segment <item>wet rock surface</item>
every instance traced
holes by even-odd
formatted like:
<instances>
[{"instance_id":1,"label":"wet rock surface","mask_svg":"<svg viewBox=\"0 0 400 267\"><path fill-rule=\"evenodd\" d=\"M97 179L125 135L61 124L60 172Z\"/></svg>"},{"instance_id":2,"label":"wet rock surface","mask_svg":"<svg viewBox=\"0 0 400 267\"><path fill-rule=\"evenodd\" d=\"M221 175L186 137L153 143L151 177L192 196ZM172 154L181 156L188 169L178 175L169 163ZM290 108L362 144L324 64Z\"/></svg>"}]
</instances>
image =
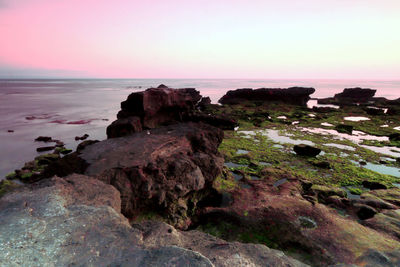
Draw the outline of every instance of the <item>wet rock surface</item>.
<instances>
[{"instance_id":1,"label":"wet rock surface","mask_svg":"<svg viewBox=\"0 0 400 267\"><path fill-rule=\"evenodd\" d=\"M247 181L249 187L236 187L229 192L232 198L228 206L214 207L206 207L199 219L200 229L207 231L217 231L218 235L229 240L262 240L272 247L291 251L295 257L314 266L329 266L337 263L356 264L363 262L369 267L376 263L375 259L370 258L371 252L387 255L388 263L394 264L399 262L400 256L397 252L400 247L400 243L393 238L377 232L358 223L357 211L366 223L376 218L369 219L378 212L370 206L358 204L354 205L346 199L346 192L320 186L319 187L303 184L287 173L288 181L277 188L272 186L274 177L265 177L257 181ZM350 215L343 217L331 206L344 208ZM312 198L312 194L317 194L316 198ZM376 265L380 266L396 266L394 265ZM395 227L394 232L399 231ZM372 215L370 211L375 211Z\"/></svg>"},{"instance_id":2,"label":"wet rock surface","mask_svg":"<svg viewBox=\"0 0 400 267\"><path fill-rule=\"evenodd\" d=\"M62 179L56 177L19 189L0 198L0 264L5 264L37 266L200 266L307 266L279 252L262 245L230 243L197 231L181 232L166 224L153 222L138 223L131 226L126 218L119 213L120 205L119 193L113 186L107 185L96 179L80 175L73 175Z\"/></svg>"},{"instance_id":3,"label":"wet rock surface","mask_svg":"<svg viewBox=\"0 0 400 267\"><path fill-rule=\"evenodd\" d=\"M315 92L315 88L295 87L290 87L292 88L284 89L277 88L272 89L266 88L254 89L240 89L228 91L219 101L219 103L224 104L239 104L246 101L263 102L281 102L286 104L290 104L303 106L307 104L311 94Z\"/></svg>"}]
</instances>

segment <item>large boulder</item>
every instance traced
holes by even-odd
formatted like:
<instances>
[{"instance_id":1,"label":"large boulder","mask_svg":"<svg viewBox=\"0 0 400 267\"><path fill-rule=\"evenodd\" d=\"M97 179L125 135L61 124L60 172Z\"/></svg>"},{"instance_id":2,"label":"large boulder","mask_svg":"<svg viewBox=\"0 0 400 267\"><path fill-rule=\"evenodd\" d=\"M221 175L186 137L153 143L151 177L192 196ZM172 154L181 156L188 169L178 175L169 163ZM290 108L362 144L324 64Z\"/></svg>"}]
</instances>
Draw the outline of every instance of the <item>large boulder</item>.
<instances>
[{"instance_id":1,"label":"large boulder","mask_svg":"<svg viewBox=\"0 0 400 267\"><path fill-rule=\"evenodd\" d=\"M286 89L270 89L266 88L254 89L243 89L231 90L226 93L219 101L219 103L224 104L238 104L246 101L257 102L282 102L286 104L299 105L303 106L307 104L311 94L315 92L315 88L293 87Z\"/></svg>"},{"instance_id":2,"label":"large boulder","mask_svg":"<svg viewBox=\"0 0 400 267\"><path fill-rule=\"evenodd\" d=\"M236 121L229 118L218 116L214 116L202 113L201 110L210 105L211 101L209 97L202 98L199 92L193 88L174 89L166 87L165 85L161 85L157 88L150 88L145 91L133 93L129 95L127 99L121 103L121 109L117 115L117 120L107 127L107 137L112 138L130 135L143 130L151 129L180 122L203 122L225 130L232 130L237 125Z\"/></svg>"},{"instance_id":3,"label":"large boulder","mask_svg":"<svg viewBox=\"0 0 400 267\"><path fill-rule=\"evenodd\" d=\"M180 123L130 135L124 137L108 139L88 146L77 152L66 156L50 165L44 172L44 177L50 177L54 175L63 176L73 173L80 173L96 177L105 182L112 185L120 191L122 202L122 213L130 219L144 213L151 212L159 214L176 227L185 228L190 225L190 215L196 210L196 203L209 194L214 180L221 172L224 160L218 151L218 147L222 140L223 134L222 130L206 124L196 123Z\"/></svg>"},{"instance_id":4,"label":"large boulder","mask_svg":"<svg viewBox=\"0 0 400 267\"><path fill-rule=\"evenodd\" d=\"M224 266L281 266L300 267L307 266L275 250L261 245L234 243L227 242L196 231L182 232L165 223L148 222L136 223L132 226L120 212L120 193L112 186L90 177L79 175L73 175L63 179L56 177L19 189L15 192L9 193L0 199L0 265L5 266L141 266L195 266L201 267Z\"/></svg>"},{"instance_id":5,"label":"large boulder","mask_svg":"<svg viewBox=\"0 0 400 267\"><path fill-rule=\"evenodd\" d=\"M143 128L154 128L163 125L178 121L181 121L182 116L191 111L194 110L196 103L200 101L201 97L200 93L193 88L175 89L163 87L161 88L150 88L145 91L132 93L128 97L125 101L121 102L121 111L117 114L118 119L128 118L126 117L136 116L140 118Z\"/></svg>"}]
</instances>

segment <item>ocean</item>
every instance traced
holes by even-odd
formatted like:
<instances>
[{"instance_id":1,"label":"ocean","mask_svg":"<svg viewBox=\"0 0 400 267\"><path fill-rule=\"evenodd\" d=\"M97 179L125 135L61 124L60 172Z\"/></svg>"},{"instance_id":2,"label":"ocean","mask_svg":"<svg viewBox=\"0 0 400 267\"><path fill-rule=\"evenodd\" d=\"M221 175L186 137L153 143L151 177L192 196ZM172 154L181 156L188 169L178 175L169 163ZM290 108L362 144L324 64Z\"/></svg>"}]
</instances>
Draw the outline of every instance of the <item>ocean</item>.
<instances>
[{"instance_id":1,"label":"ocean","mask_svg":"<svg viewBox=\"0 0 400 267\"><path fill-rule=\"evenodd\" d=\"M140 91L163 84L173 88L197 88L203 96L209 96L214 104L229 90L240 88L284 88L295 86L313 87L317 90L311 97L328 97L340 92L345 88L358 87L378 89L376 95L392 99L400 98L400 80L396 81L335 80L273 80L197 79L0 79L0 180L8 173L23 166L24 162L31 160L38 155L36 148L46 144L33 141L37 136L49 136L62 141L66 144L66 148L75 149L80 141L75 141L75 137L89 134L89 139L96 139L101 140L106 138L105 129L115 118L121 103L131 92Z\"/></svg>"}]
</instances>

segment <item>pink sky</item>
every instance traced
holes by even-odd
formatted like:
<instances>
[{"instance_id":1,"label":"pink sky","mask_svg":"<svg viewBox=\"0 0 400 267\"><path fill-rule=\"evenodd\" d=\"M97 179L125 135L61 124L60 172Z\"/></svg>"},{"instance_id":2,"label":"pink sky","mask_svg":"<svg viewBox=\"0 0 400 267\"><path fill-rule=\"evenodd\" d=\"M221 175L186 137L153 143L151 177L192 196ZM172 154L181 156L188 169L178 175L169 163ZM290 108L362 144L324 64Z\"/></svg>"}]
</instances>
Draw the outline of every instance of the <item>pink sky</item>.
<instances>
[{"instance_id":1,"label":"pink sky","mask_svg":"<svg viewBox=\"0 0 400 267\"><path fill-rule=\"evenodd\" d=\"M259 0L145 0L0 0L0 77L29 76L123 78L291 78L400 79L400 0L305 0L301 1L283 0L279 1Z\"/></svg>"}]
</instances>

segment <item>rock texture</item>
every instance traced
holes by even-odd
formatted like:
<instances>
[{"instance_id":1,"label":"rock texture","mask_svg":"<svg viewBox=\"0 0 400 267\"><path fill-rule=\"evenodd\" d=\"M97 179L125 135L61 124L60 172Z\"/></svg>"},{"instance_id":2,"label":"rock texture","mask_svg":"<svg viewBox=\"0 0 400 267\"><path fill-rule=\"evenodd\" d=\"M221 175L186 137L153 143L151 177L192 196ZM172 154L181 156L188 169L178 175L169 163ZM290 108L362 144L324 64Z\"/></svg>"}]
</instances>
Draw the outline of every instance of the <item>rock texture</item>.
<instances>
[{"instance_id":1,"label":"rock texture","mask_svg":"<svg viewBox=\"0 0 400 267\"><path fill-rule=\"evenodd\" d=\"M73 175L63 179L55 177L23 188L8 194L0 199L0 265L5 266L147 266L197 266L201 267L226 266L307 266L279 252L261 245L229 243L200 232L181 232L166 224L160 223L144 223L132 225L119 213L120 203L119 192L114 188L95 179L80 175Z\"/></svg>"},{"instance_id":2,"label":"rock texture","mask_svg":"<svg viewBox=\"0 0 400 267\"><path fill-rule=\"evenodd\" d=\"M265 168L265 175L258 180L241 179L235 188L223 191L227 201L223 201L219 207L206 207L197 222L203 230L215 232L227 240L243 240L250 239L269 244L270 247L291 251L301 260L314 266L327 266L340 263L345 264L355 264L362 266L397 266L400 262L400 244L397 240L399 229L395 224L398 220L398 214L386 213L386 217L371 217L370 210L381 212L383 208L394 208L389 205L374 209L370 206L372 202L363 199L354 203L346 198L346 194L343 190L313 185L299 180L288 171ZM361 215L366 225L373 225L375 230L360 224L357 215ZM384 234L386 226L395 236ZM285 177L285 181L276 186L276 181ZM345 212L342 216L338 211ZM228 181L233 177L226 177Z\"/></svg>"},{"instance_id":3,"label":"rock texture","mask_svg":"<svg viewBox=\"0 0 400 267\"><path fill-rule=\"evenodd\" d=\"M131 219L145 212L154 212L160 214L176 227L187 228L190 224L190 214L195 211L196 203L209 193L214 179L220 174L223 164L223 159L217 149L223 138L223 132L219 129L206 124L190 123L181 123L134 134L129 136L109 139L88 146L55 162L45 170L44 177L50 177L54 175L63 176L73 173L80 173L96 177L105 182L112 185L120 191L122 200L122 213Z\"/></svg>"},{"instance_id":4,"label":"rock texture","mask_svg":"<svg viewBox=\"0 0 400 267\"><path fill-rule=\"evenodd\" d=\"M266 88L254 89L240 89L228 91L219 101L219 103L224 104L238 104L242 103L246 101L259 102L282 102L286 104L301 105L303 106L307 104L311 94L315 92L315 88L292 87L287 89L270 89Z\"/></svg>"},{"instance_id":5,"label":"rock texture","mask_svg":"<svg viewBox=\"0 0 400 267\"><path fill-rule=\"evenodd\" d=\"M181 121L183 116L194 110L196 105L202 98L199 92L193 88L173 89L161 85L157 88L150 88L145 91L133 93L129 95L127 99L121 103L121 109L116 117L120 120L125 119L125 120L121 122L115 122L108 127L107 132L109 138L120 137L112 135L119 130L114 128L122 127L123 124L128 131L138 131L142 129L149 129L176 122ZM134 117L133 119L127 120L126 119Z\"/></svg>"}]
</instances>

